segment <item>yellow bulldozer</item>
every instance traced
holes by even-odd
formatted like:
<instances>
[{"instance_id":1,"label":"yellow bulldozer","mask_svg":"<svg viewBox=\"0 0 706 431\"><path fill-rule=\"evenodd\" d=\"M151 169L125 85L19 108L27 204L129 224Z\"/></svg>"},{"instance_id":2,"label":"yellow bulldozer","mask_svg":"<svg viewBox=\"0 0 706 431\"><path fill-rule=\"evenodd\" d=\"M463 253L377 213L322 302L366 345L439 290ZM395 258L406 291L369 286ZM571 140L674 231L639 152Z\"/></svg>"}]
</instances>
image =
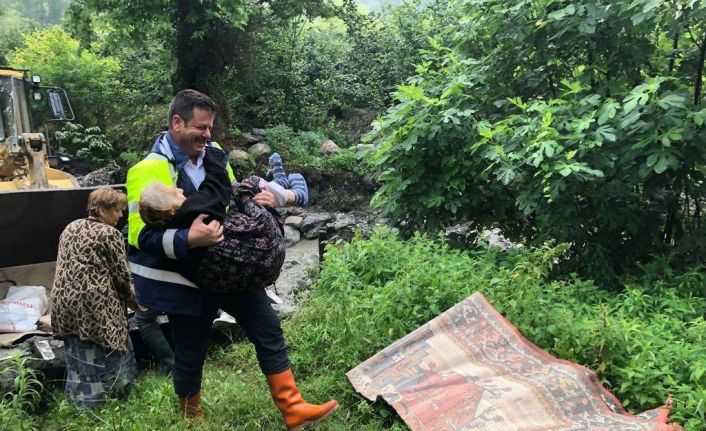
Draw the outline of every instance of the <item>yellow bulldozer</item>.
<instances>
[{"instance_id":1,"label":"yellow bulldozer","mask_svg":"<svg viewBox=\"0 0 706 431\"><path fill-rule=\"evenodd\" d=\"M53 153L48 141L50 127L57 122L74 120L74 115L66 93L60 88L41 85L41 77L29 75L27 70L16 69L0 66L0 299L4 297L3 290L8 285L2 280L10 279L22 284L37 284L51 286L59 236L68 223L85 215L87 196L94 188L82 188L72 175L59 169L62 157Z\"/></svg>"},{"instance_id":2,"label":"yellow bulldozer","mask_svg":"<svg viewBox=\"0 0 706 431\"><path fill-rule=\"evenodd\" d=\"M0 192L11 190L62 188L74 188L79 186L73 175L51 167L46 134L37 131L37 126L33 122L31 103L46 101L49 113L47 122L73 120L73 114L65 92L57 87L49 87L40 85L41 80L37 75L28 80L28 71L4 67L0 67ZM67 102L68 110L64 105L63 101Z\"/></svg>"}]
</instances>

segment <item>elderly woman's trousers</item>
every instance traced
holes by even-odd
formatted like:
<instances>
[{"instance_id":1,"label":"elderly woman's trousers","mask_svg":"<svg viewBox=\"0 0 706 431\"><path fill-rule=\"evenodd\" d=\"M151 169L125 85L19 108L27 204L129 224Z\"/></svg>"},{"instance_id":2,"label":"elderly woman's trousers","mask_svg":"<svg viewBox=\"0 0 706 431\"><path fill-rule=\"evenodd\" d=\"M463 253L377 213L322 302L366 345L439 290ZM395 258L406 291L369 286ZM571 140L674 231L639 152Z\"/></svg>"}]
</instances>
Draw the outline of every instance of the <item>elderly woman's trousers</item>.
<instances>
[{"instance_id":1,"label":"elderly woman's trousers","mask_svg":"<svg viewBox=\"0 0 706 431\"><path fill-rule=\"evenodd\" d=\"M188 398L198 393L201 387L202 373L207 344L213 320L216 316L219 308L233 316L255 348L259 365L264 375L277 374L290 368L285 341L279 318L271 306L270 299L262 288L261 290L242 293L217 294L204 291L204 308L201 316L190 316L168 313L174 345L175 361L173 376L175 391L179 397Z\"/></svg>"},{"instance_id":2,"label":"elderly woman's trousers","mask_svg":"<svg viewBox=\"0 0 706 431\"><path fill-rule=\"evenodd\" d=\"M138 374L137 366L130 338L127 338L126 351L120 351L102 346L96 343L81 340L76 336L69 336L64 338L64 348L67 372L65 394L76 407L82 410L97 407L109 398L118 397L126 393Z\"/></svg>"}]
</instances>

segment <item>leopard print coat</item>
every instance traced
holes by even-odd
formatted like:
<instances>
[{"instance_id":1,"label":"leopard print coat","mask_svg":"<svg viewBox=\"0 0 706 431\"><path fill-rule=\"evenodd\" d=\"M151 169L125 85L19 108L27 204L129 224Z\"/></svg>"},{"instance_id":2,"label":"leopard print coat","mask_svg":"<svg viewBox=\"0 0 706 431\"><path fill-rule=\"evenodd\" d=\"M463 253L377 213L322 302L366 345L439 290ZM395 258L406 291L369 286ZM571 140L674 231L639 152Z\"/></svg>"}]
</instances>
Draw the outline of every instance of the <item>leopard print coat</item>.
<instances>
[{"instance_id":1,"label":"leopard print coat","mask_svg":"<svg viewBox=\"0 0 706 431\"><path fill-rule=\"evenodd\" d=\"M72 335L77 336L82 340L93 342L109 348L125 351L128 334L127 311L126 302L134 297L129 269L127 264L124 241L120 232L112 226L93 219L79 219L69 224L60 236L55 278L52 293L52 327L56 337Z\"/></svg>"}]
</instances>

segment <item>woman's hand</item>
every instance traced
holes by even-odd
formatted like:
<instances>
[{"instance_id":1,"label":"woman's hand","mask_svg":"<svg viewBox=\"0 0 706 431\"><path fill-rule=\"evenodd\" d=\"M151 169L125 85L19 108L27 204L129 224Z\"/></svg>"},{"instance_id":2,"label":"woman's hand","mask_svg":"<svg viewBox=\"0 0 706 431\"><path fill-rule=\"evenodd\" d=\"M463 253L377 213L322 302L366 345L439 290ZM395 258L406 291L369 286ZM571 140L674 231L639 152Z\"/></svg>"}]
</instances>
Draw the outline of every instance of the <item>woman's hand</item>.
<instances>
[{"instance_id":1,"label":"woman's hand","mask_svg":"<svg viewBox=\"0 0 706 431\"><path fill-rule=\"evenodd\" d=\"M268 207L275 208L275 199L273 193L269 191L261 191L260 193L256 194L253 198L254 201L259 204Z\"/></svg>"},{"instance_id":2,"label":"woman's hand","mask_svg":"<svg viewBox=\"0 0 706 431\"><path fill-rule=\"evenodd\" d=\"M218 221L214 220L207 224L203 221L209 215L201 214L195 218L189 229L187 239L187 244L189 249L199 247L208 247L216 245L223 240L223 227Z\"/></svg>"},{"instance_id":3,"label":"woman's hand","mask_svg":"<svg viewBox=\"0 0 706 431\"><path fill-rule=\"evenodd\" d=\"M292 203L295 201L295 197L294 192L285 189L281 186L275 182L266 182L262 179L260 182L260 188L262 192L266 191L272 193L274 198L274 205L273 207L277 208L285 206L290 203Z\"/></svg>"}]
</instances>

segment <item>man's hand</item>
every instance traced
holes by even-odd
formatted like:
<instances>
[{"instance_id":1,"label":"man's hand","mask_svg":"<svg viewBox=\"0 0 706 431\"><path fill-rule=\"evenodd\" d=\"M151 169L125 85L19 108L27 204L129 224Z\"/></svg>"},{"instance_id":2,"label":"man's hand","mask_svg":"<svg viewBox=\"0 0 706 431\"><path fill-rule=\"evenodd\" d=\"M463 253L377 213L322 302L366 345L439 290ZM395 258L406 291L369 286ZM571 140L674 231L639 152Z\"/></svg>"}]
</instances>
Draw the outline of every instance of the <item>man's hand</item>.
<instances>
[{"instance_id":1,"label":"man's hand","mask_svg":"<svg viewBox=\"0 0 706 431\"><path fill-rule=\"evenodd\" d=\"M260 193L256 194L253 198L254 201L259 204L268 207L275 208L275 199L273 193L269 191L261 191Z\"/></svg>"},{"instance_id":2,"label":"man's hand","mask_svg":"<svg viewBox=\"0 0 706 431\"><path fill-rule=\"evenodd\" d=\"M189 249L199 247L207 247L216 245L223 240L223 228L218 221L214 220L207 224L203 221L208 216L205 214L200 214L192 223L188 232L187 243Z\"/></svg>"}]
</instances>

